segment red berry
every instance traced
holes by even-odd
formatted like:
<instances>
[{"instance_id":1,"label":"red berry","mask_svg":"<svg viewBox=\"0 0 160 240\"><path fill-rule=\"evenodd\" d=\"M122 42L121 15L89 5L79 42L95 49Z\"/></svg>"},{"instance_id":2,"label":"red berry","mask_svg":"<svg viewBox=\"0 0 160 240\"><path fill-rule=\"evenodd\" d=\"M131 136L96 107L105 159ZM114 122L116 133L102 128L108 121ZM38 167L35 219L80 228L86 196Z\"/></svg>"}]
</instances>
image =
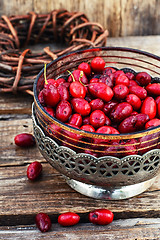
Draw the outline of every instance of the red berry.
<instances>
[{"instance_id":1,"label":"red berry","mask_svg":"<svg viewBox=\"0 0 160 240\"><path fill-rule=\"evenodd\" d=\"M150 120L145 124L145 129L152 128L150 127L155 127L160 125L160 119L156 118L154 118Z\"/></svg>"},{"instance_id":2,"label":"red berry","mask_svg":"<svg viewBox=\"0 0 160 240\"><path fill-rule=\"evenodd\" d=\"M69 120L69 124L75 125L79 127L82 125L82 116L80 114L76 113L74 114L73 114Z\"/></svg>"},{"instance_id":3,"label":"red berry","mask_svg":"<svg viewBox=\"0 0 160 240\"><path fill-rule=\"evenodd\" d=\"M126 72L125 74L129 80L134 80L135 79L135 75L134 74L130 72Z\"/></svg>"},{"instance_id":4,"label":"red berry","mask_svg":"<svg viewBox=\"0 0 160 240\"><path fill-rule=\"evenodd\" d=\"M79 82L76 81L71 83L69 88L70 92L70 94L73 96L71 97L80 98L85 98L86 92L86 90L84 86Z\"/></svg>"},{"instance_id":5,"label":"red berry","mask_svg":"<svg viewBox=\"0 0 160 240\"><path fill-rule=\"evenodd\" d=\"M50 84L46 84L44 88L43 89L43 97L46 105L53 107L57 105L57 104L60 100L60 95L57 88L54 85Z\"/></svg>"},{"instance_id":6,"label":"red berry","mask_svg":"<svg viewBox=\"0 0 160 240\"><path fill-rule=\"evenodd\" d=\"M27 171L27 175L28 179L33 180L37 179L40 175L42 171L42 166L40 162L36 161L34 162L33 162L28 166Z\"/></svg>"},{"instance_id":7,"label":"red berry","mask_svg":"<svg viewBox=\"0 0 160 240\"><path fill-rule=\"evenodd\" d=\"M87 131L90 132L95 132L95 130L93 126L88 124L84 125L82 125L81 130Z\"/></svg>"},{"instance_id":8,"label":"red berry","mask_svg":"<svg viewBox=\"0 0 160 240\"><path fill-rule=\"evenodd\" d=\"M146 98L147 97L147 93L146 89L142 88L144 87L138 86L133 86L129 87L129 92L136 95L142 100Z\"/></svg>"},{"instance_id":9,"label":"red berry","mask_svg":"<svg viewBox=\"0 0 160 240\"><path fill-rule=\"evenodd\" d=\"M58 219L58 223L63 226L72 226L76 224L80 221L80 216L78 214L71 212L67 212L65 213L64 213L60 215L59 215Z\"/></svg>"},{"instance_id":10,"label":"red berry","mask_svg":"<svg viewBox=\"0 0 160 240\"><path fill-rule=\"evenodd\" d=\"M139 130L143 130L146 123L149 119L149 116L146 114L139 113L141 114L132 115L124 119L120 124L118 128L118 129L120 132L121 133L128 133L135 132Z\"/></svg>"},{"instance_id":11,"label":"red berry","mask_svg":"<svg viewBox=\"0 0 160 240\"><path fill-rule=\"evenodd\" d=\"M128 87L126 85L122 84L119 84L117 85L113 88L114 96L117 100L122 100L123 99L128 95L129 91Z\"/></svg>"},{"instance_id":12,"label":"red berry","mask_svg":"<svg viewBox=\"0 0 160 240\"><path fill-rule=\"evenodd\" d=\"M155 100L151 97L148 97L143 101L141 109L141 113L147 114L151 120L152 119L156 116L156 104Z\"/></svg>"},{"instance_id":13,"label":"red berry","mask_svg":"<svg viewBox=\"0 0 160 240\"><path fill-rule=\"evenodd\" d=\"M56 80L54 79L47 79L47 83L44 83L44 87L45 87L49 84L54 85L56 87L58 87L58 84Z\"/></svg>"},{"instance_id":14,"label":"red berry","mask_svg":"<svg viewBox=\"0 0 160 240\"><path fill-rule=\"evenodd\" d=\"M89 86L89 90L90 94L97 98L99 98L107 102L111 100L114 94L112 89L104 83L90 83Z\"/></svg>"},{"instance_id":15,"label":"red berry","mask_svg":"<svg viewBox=\"0 0 160 240\"><path fill-rule=\"evenodd\" d=\"M126 102L123 102L118 104L111 110L110 114L110 118L112 121L118 123L116 122L120 122L126 118L129 117L133 110L132 105Z\"/></svg>"},{"instance_id":16,"label":"red berry","mask_svg":"<svg viewBox=\"0 0 160 240\"><path fill-rule=\"evenodd\" d=\"M106 117L103 111L99 110L97 110L93 111L90 115L90 123L94 128L98 128L104 125L106 121Z\"/></svg>"},{"instance_id":17,"label":"red berry","mask_svg":"<svg viewBox=\"0 0 160 240\"><path fill-rule=\"evenodd\" d=\"M135 86L139 86L137 82L133 80L130 80L129 83L129 87Z\"/></svg>"},{"instance_id":18,"label":"red berry","mask_svg":"<svg viewBox=\"0 0 160 240\"><path fill-rule=\"evenodd\" d=\"M112 100L106 103L105 104L103 110L103 112L106 114L104 115L108 115L110 113L114 106L115 106L119 103L118 102L117 100Z\"/></svg>"},{"instance_id":19,"label":"red berry","mask_svg":"<svg viewBox=\"0 0 160 240\"><path fill-rule=\"evenodd\" d=\"M116 78L115 83L115 85L122 84L127 86L128 87L129 86L129 82L130 82L126 75L125 74L121 74Z\"/></svg>"},{"instance_id":20,"label":"red berry","mask_svg":"<svg viewBox=\"0 0 160 240\"><path fill-rule=\"evenodd\" d=\"M69 101L70 97L69 92L67 88L67 87L62 84L60 84L57 88L60 95L60 100L64 100Z\"/></svg>"},{"instance_id":21,"label":"red berry","mask_svg":"<svg viewBox=\"0 0 160 240\"><path fill-rule=\"evenodd\" d=\"M81 114L82 116L86 116L89 115L89 114L91 110L91 108L89 104L85 99L79 98L73 98L71 101L73 108L75 112Z\"/></svg>"},{"instance_id":22,"label":"red berry","mask_svg":"<svg viewBox=\"0 0 160 240\"><path fill-rule=\"evenodd\" d=\"M102 99L96 98L98 99L93 99L90 103L92 111L97 110L102 110L104 106L104 101L103 103Z\"/></svg>"},{"instance_id":23,"label":"red berry","mask_svg":"<svg viewBox=\"0 0 160 240\"><path fill-rule=\"evenodd\" d=\"M114 215L110 210L106 209L98 209L96 210L95 210L89 213L89 221L93 223L94 224L102 225L106 225L112 222L114 217Z\"/></svg>"},{"instance_id":24,"label":"red berry","mask_svg":"<svg viewBox=\"0 0 160 240\"><path fill-rule=\"evenodd\" d=\"M37 227L38 227L41 232L46 232L50 230L51 228L51 221L49 216L45 213L41 213L37 214L35 219Z\"/></svg>"},{"instance_id":25,"label":"red berry","mask_svg":"<svg viewBox=\"0 0 160 240\"><path fill-rule=\"evenodd\" d=\"M148 73L144 72L139 72L136 76L136 78L135 78L139 85L142 86L147 86L151 81L151 77Z\"/></svg>"},{"instance_id":26,"label":"red berry","mask_svg":"<svg viewBox=\"0 0 160 240\"><path fill-rule=\"evenodd\" d=\"M105 61L100 57L95 57L91 62L91 67L94 72L100 72L104 70L105 65Z\"/></svg>"},{"instance_id":27,"label":"red berry","mask_svg":"<svg viewBox=\"0 0 160 240\"><path fill-rule=\"evenodd\" d=\"M160 84L158 83L152 83L154 84L150 84L146 86L146 89L149 95L154 96L160 96Z\"/></svg>"},{"instance_id":28,"label":"red berry","mask_svg":"<svg viewBox=\"0 0 160 240\"><path fill-rule=\"evenodd\" d=\"M35 145L36 143L35 139L33 135L28 133L22 133L17 135L16 135L14 139L16 145L20 147L31 147Z\"/></svg>"},{"instance_id":29,"label":"red berry","mask_svg":"<svg viewBox=\"0 0 160 240\"><path fill-rule=\"evenodd\" d=\"M142 103L141 100L137 95L133 94L129 94L128 96L127 94L126 101L127 102L131 104L134 110L136 110L140 109Z\"/></svg>"},{"instance_id":30,"label":"red berry","mask_svg":"<svg viewBox=\"0 0 160 240\"><path fill-rule=\"evenodd\" d=\"M82 62L78 67L78 69L82 71L88 76L91 74L91 68L89 64L85 62Z\"/></svg>"},{"instance_id":31,"label":"red berry","mask_svg":"<svg viewBox=\"0 0 160 240\"><path fill-rule=\"evenodd\" d=\"M63 122L67 122L69 118L72 113L72 109L70 103L67 101L62 101L57 105L56 112L56 118L61 121Z\"/></svg>"}]
</instances>

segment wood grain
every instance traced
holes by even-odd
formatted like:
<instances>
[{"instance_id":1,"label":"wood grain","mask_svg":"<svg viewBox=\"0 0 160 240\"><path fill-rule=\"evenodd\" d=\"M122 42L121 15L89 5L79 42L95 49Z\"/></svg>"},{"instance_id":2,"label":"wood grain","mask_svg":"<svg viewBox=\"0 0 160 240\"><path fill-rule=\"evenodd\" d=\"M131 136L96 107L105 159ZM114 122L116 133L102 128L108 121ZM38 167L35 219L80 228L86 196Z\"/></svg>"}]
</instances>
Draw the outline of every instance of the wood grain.
<instances>
[{"instance_id":1,"label":"wood grain","mask_svg":"<svg viewBox=\"0 0 160 240\"><path fill-rule=\"evenodd\" d=\"M1 0L1 4L0 15L4 14L11 15L25 14L31 11L35 11L38 13L45 13L55 9L65 8L69 11L77 11L84 12L88 16L89 20L95 22L99 22L103 26L109 30L111 36L131 36L140 35L138 36L147 35L153 35L160 34L160 26L159 22L160 16L160 0L148 0L144 1L134 0L96 0L58 0L60 1L52 0L11 0Z\"/></svg>"},{"instance_id":2,"label":"wood grain","mask_svg":"<svg viewBox=\"0 0 160 240\"><path fill-rule=\"evenodd\" d=\"M142 239L147 240L159 240L160 223L160 219L156 219L151 218L147 219L139 218L134 219L120 220L115 221L110 224L106 226L96 226L90 223L80 223L72 227L65 228L57 224L53 224L51 230L47 233L42 233L37 229L36 229L35 225L25 226L22 225L15 227L0 228L0 239L17 240L24 240L28 239L32 240L47 239L47 240L52 239L57 239L72 240L70 239L79 240L91 240L95 239L100 240L125 240L123 239L133 240L137 239L138 240Z\"/></svg>"}]
</instances>

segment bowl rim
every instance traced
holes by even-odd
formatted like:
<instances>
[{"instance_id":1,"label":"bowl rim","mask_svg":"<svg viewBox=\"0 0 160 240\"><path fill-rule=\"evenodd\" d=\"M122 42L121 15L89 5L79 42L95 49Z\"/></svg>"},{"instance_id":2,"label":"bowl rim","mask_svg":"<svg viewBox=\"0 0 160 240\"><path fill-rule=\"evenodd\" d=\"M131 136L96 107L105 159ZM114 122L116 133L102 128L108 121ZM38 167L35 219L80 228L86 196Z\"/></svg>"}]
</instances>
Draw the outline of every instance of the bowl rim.
<instances>
[{"instance_id":1,"label":"bowl rim","mask_svg":"<svg viewBox=\"0 0 160 240\"><path fill-rule=\"evenodd\" d=\"M93 138L107 139L105 138L108 137L111 139L128 139L137 138L148 135L156 133L160 130L160 126L152 127L152 128L139 131L130 133L110 134L106 134L93 132L84 131L80 129L69 126L66 124L53 117L45 110L41 104L38 99L37 90L37 84L39 79L42 74L44 74L44 66L38 74L34 82L33 86L34 102L36 106L43 115L51 122L55 123L64 129L71 132L85 136ZM52 61L46 65L46 70L53 64L64 58L65 58L70 55L74 55L78 53L80 53L92 51L104 51L102 50L111 51L123 51L136 53L144 55L160 61L160 57L154 54L144 51L137 49L125 47L92 47L94 48L90 48L79 50L69 52L71 53L64 54Z\"/></svg>"}]
</instances>

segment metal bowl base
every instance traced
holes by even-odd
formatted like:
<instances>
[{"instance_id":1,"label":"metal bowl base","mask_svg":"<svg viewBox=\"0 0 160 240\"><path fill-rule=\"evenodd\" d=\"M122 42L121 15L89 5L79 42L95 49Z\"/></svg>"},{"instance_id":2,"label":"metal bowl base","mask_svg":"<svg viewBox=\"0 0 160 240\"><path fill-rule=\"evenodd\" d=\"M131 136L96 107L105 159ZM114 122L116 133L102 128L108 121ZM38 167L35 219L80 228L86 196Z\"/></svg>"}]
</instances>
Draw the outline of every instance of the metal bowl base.
<instances>
[{"instance_id":1,"label":"metal bowl base","mask_svg":"<svg viewBox=\"0 0 160 240\"><path fill-rule=\"evenodd\" d=\"M131 185L119 187L114 187L116 188L110 187L111 188L107 187L107 188L99 186L83 183L79 181L72 179L69 178L65 176L64 177L67 183L71 188L84 195L89 197L97 199L110 200L116 200L127 199L135 196L147 190L154 182L156 178L157 177L153 177L153 178L143 182Z\"/></svg>"}]
</instances>

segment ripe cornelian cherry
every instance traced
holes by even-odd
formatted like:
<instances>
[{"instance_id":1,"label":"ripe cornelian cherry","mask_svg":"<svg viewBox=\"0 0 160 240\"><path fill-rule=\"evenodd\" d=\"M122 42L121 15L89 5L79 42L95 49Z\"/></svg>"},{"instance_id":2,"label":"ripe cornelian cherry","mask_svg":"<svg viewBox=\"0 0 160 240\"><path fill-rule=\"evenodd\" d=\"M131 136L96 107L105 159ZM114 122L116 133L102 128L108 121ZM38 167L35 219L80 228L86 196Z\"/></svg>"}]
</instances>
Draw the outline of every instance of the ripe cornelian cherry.
<instances>
[{"instance_id":1,"label":"ripe cornelian cherry","mask_svg":"<svg viewBox=\"0 0 160 240\"><path fill-rule=\"evenodd\" d=\"M106 209L99 209L95 210L89 213L89 221L95 224L102 225L106 225L112 222L114 217L114 215L110 210Z\"/></svg>"},{"instance_id":2,"label":"ripe cornelian cherry","mask_svg":"<svg viewBox=\"0 0 160 240\"><path fill-rule=\"evenodd\" d=\"M27 171L27 176L29 180L33 180L37 179L40 175L42 171L42 164L40 162L36 161L33 162L28 166Z\"/></svg>"},{"instance_id":3,"label":"ripe cornelian cherry","mask_svg":"<svg viewBox=\"0 0 160 240\"><path fill-rule=\"evenodd\" d=\"M58 91L57 87L56 87L52 84L48 84L50 83L44 85L46 86L43 89L43 97L46 104L47 105L51 107L57 106L56 105L60 100L60 95Z\"/></svg>"},{"instance_id":4,"label":"ripe cornelian cherry","mask_svg":"<svg viewBox=\"0 0 160 240\"><path fill-rule=\"evenodd\" d=\"M84 85L83 85L79 82L77 81L75 81L71 83L69 89L71 96L77 98L85 98L86 93L86 89L85 89Z\"/></svg>"},{"instance_id":5,"label":"ripe cornelian cherry","mask_svg":"<svg viewBox=\"0 0 160 240\"><path fill-rule=\"evenodd\" d=\"M91 73L91 68L89 64L85 62L83 62L78 66L78 70L79 70L83 71L88 77Z\"/></svg>"},{"instance_id":6,"label":"ripe cornelian cherry","mask_svg":"<svg viewBox=\"0 0 160 240\"><path fill-rule=\"evenodd\" d=\"M66 212L64 213L60 215L59 215L58 219L58 223L63 226L72 226L78 223L80 219L80 216L78 214L71 212Z\"/></svg>"},{"instance_id":7,"label":"ripe cornelian cherry","mask_svg":"<svg viewBox=\"0 0 160 240\"><path fill-rule=\"evenodd\" d=\"M46 213L40 213L36 215L35 220L36 224L38 228L41 232L46 232L50 230L51 228L51 224L52 226L50 218Z\"/></svg>"},{"instance_id":8,"label":"ripe cornelian cherry","mask_svg":"<svg viewBox=\"0 0 160 240\"><path fill-rule=\"evenodd\" d=\"M105 66L105 61L100 57L95 57L91 62L91 67L94 72L102 72L104 70Z\"/></svg>"},{"instance_id":9,"label":"ripe cornelian cherry","mask_svg":"<svg viewBox=\"0 0 160 240\"><path fill-rule=\"evenodd\" d=\"M27 147L25 148L29 147L33 147L36 143L35 139L33 135L28 133L22 133L17 135L16 135L14 139L16 145L20 147Z\"/></svg>"}]
</instances>

